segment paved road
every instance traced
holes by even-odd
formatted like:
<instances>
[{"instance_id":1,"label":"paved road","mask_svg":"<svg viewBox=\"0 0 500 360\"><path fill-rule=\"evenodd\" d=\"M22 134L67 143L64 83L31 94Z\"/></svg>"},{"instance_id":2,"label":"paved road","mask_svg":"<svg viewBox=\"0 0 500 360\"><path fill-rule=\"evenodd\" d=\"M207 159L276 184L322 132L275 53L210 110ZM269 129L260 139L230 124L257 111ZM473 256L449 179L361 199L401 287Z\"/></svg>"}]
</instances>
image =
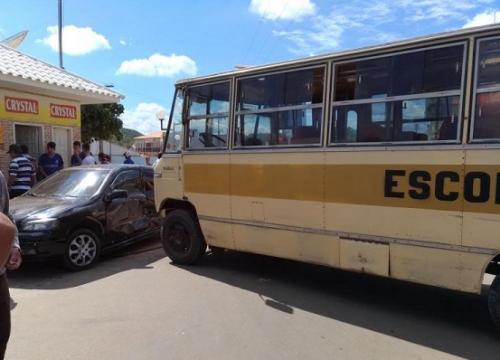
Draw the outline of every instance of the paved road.
<instances>
[{"instance_id":1,"label":"paved road","mask_svg":"<svg viewBox=\"0 0 500 360\"><path fill-rule=\"evenodd\" d=\"M180 267L172 265L155 242L149 242L103 260L97 267L82 273L68 273L54 265L28 265L11 277L13 305L13 334L6 358L15 360L140 359L375 359L500 359L500 337L495 337L482 297L429 288L292 262L246 254L230 253L206 256L198 267Z\"/></svg>"}]
</instances>

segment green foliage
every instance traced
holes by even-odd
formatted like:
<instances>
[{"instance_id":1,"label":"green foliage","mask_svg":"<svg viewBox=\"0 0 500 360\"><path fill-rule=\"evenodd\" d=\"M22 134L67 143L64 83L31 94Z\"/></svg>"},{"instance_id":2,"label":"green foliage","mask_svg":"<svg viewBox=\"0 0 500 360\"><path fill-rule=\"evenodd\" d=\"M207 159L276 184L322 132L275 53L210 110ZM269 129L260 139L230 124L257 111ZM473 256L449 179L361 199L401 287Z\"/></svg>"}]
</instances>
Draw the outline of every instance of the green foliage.
<instances>
[{"instance_id":1,"label":"green foliage","mask_svg":"<svg viewBox=\"0 0 500 360\"><path fill-rule=\"evenodd\" d=\"M126 128L122 128L120 132L121 132L122 136L121 140L114 139L116 140L113 141L124 147L129 148L134 142L134 137L140 136L144 135L143 134L135 130Z\"/></svg>"},{"instance_id":2,"label":"green foliage","mask_svg":"<svg viewBox=\"0 0 500 360\"><path fill-rule=\"evenodd\" d=\"M113 104L81 105L82 123L82 142L89 142L92 137L99 140L110 140L114 139L121 140L123 136L121 131L123 124L119 117L123 112L124 108L122 104Z\"/></svg>"}]
</instances>

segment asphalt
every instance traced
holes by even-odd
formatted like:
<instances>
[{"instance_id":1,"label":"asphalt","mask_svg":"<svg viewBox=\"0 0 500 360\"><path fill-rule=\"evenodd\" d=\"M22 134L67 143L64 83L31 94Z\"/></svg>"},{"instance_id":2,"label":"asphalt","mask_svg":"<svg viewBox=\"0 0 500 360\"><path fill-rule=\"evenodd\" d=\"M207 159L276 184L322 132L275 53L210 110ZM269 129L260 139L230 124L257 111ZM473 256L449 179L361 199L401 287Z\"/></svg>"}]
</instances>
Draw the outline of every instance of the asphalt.
<instances>
[{"instance_id":1,"label":"asphalt","mask_svg":"<svg viewBox=\"0 0 500 360\"><path fill-rule=\"evenodd\" d=\"M200 265L188 267L175 266L166 258L157 241L148 241L125 251L107 256L95 268L79 273L68 273L56 264L25 264L21 270L10 275L13 328L6 359L35 359L110 359L326 359L500 359L500 336L490 323L484 296L471 295L261 256L231 252L220 255L206 255Z\"/></svg>"}]
</instances>

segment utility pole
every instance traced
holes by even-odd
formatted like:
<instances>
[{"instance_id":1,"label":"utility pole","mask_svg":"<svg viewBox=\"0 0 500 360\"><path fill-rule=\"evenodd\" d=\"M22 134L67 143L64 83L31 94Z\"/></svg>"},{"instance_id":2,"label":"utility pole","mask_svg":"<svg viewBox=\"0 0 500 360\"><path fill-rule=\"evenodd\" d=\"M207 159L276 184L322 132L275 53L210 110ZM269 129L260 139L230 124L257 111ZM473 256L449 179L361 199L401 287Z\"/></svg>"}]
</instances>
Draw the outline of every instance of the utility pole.
<instances>
[{"instance_id":1,"label":"utility pole","mask_svg":"<svg viewBox=\"0 0 500 360\"><path fill-rule=\"evenodd\" d=\"M63 62L63 47L62 34L63 30L62 17L62 0L58 0L58 30L59 50L59 65L61 69L64 69Z\"/></svg>"}]
</instances>

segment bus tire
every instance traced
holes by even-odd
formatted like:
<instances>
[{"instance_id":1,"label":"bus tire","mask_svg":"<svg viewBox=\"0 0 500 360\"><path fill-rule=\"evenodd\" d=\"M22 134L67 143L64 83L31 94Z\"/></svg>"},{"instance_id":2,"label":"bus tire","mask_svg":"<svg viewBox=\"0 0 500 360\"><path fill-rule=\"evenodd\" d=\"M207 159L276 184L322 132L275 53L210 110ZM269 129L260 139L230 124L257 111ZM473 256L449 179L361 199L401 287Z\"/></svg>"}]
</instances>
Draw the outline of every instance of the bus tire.
<instances>
[{"instance_id":1,"label":"bus tire","mask_svg":"<svg viewBox=\"0 0 500 360\"><path fill-rule=\"evenodd\" d=\"M167 214L162 225L161 238L164 250L168 257L176 264L189 265L194 264L199 261L204 254L207 246L204 240L198 225L190 214L184 210L175 210Z\"/></svg>"},{"instance_id":2,"label":"bus tire","mask_svg":"<svg viewBox=\"0 0 500 360\"><path fill-rule=\"evenodd\" d=\"M488 306L491 318L494 324L500 332L500 276L496 276L493 282L490 287L488 295Z\"/></svg>"}]
</instances>

